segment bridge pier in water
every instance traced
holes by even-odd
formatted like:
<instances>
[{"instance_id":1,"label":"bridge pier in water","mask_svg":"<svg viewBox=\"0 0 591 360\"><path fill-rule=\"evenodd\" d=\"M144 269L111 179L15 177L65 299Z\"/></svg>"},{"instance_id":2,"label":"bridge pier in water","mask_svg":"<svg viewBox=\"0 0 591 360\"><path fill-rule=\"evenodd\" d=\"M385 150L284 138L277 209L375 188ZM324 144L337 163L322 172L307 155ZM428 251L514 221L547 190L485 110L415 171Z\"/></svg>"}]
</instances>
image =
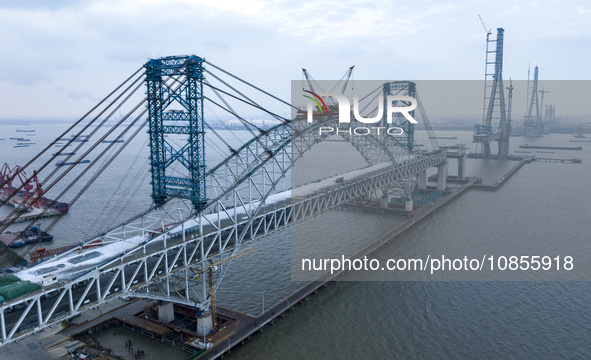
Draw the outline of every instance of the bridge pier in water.
<instances>
[{"instance_id":1,"label":"bridge pier in water","mask_svg":"<svg viewBox=\"0 0 591 360\"><path fill-rule=\"evenodd\" d=\"M448 167L446 162L437 165L437 191L445 191L447 184ZM417 189L422 190L427 190L427 174L426 169L421 171L417 173Z\"/></svg>"},{"instance_id":2,"label":"bridge pier in water","mask_svg":"<svg viewBox=\"0 0 591 360\"><path fill-rule=\"evenodd\" d=\"M466 155L465 153L459 157L458 158L458 179L463 179L464 177L465 169Z\"/></svg>"},{"instance_id":3,"label":"bridge pier in water","mask_svg":"<svg viewBox=\"0 0 591 360\"><path fill-rule=\"evenodd\" d=\"M437 166L438 177L437 180L437 190L440 191L445 191L447 186L447 163L442 163Z\"/></svg>"},{"instance_id":4,"label":"bridge pier in water","mask_svg":"<svg viewBox=\"0 0 591 360\"><path fill-rule=\"evenodd\" d=\"M412 212L414 208L414 204L413 199L409 197L406 201L405 204L405 211L410 212Z\"/></svg>"},{"instance_id":5,"label":"bridge pier in water","mask_svg":"<svg viewBox=\"0 0 591 360\"><path fill-rule=\"evenodd\" d=\"M448 159L452 158L457 160L457 179L464 179L465 167L467 155L465 149L465 144L457 144L455 145L441 146L440 148L445 149Z\"/></svg>"},{"instance_id":6,"label":"bridge pier in water","mask_svg":"<svg viewBox=\"0 0 591 360\"><path fill-rule=\"evenodd\" d=\"M417 188L421 190L426 190L427 188L427 174L426 170L427 169L423 170L418 173L417 182Z\"/></svg>"},{"instance_id":7,"label":"bridge pier in water","mask_svg":"<svg viewBox=\"0 0 591 360\"><path fill-rule=\"evenodd\" d=\"M385 193L381 196L380 201L380 207L383 208L388 208L389 199L387 193Z\"/></svg>"}]
</instances>

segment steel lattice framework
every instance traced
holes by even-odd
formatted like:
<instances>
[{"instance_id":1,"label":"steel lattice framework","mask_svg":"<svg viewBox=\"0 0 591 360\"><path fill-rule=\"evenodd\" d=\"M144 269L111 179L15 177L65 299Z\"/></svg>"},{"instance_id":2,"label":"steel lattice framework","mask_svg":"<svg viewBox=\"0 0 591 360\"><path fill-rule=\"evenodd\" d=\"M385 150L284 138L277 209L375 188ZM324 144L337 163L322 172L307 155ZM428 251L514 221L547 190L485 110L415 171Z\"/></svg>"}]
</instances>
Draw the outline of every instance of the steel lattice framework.
<instances>
[{"instance_id":1,"label":"steel lattice framework","mask_svg":"<svg viewBox=\"0 0 591 360\"><path fill-rule=\"evenodd\" d=\"M398 181L415 177L419 172L446 162L446 152L436 151L428 155L416 155L387 135L350 136L347 130L348 124L339 124L337 117L309 125L305 120L286 121L259 134L236 150L222 162L208 170L202 185L207 186L208 199L202 198L201 210L195 215L193 199L184 197L163 203L160 207L102 236L101 241L130 244L111 260L92 267L59 273L60 283L0 305L0 324L3 344L69 318L116 297L129 296L167 300L193 306L204 312L209 311L211 300L207 288L207 267L220 259L232 257L245 242L284 228L293 223L322 212L373 191L385 188ZM341 132L371 165L387 162L389 166L350 181L333 185L317 192L309 193L292 190L289 177L292 166L302 155L327 137L320 132L319 127L328 125L339 127ZM179 95L166 91L156 102L168 102ZM227 264L220 267L218 278L222 279L227 269ZM176 119L185 119L185 113L176 113ZM65 259L77 250L73 250L60 256ZM162 134L164 127L150 130Z\"/></svg>"},{"instance_id":2,"label":"steel lattice framework","mask_svg":"<svg viewBox=\"0 0 591 360\"><path fill-rule=\"evenodd\" d=\"M152 191L153 200L156 206L162 206L168 197L174 197L188 199L192 201L194 209L199 212L206 204L204 125L203 120L203 59L196 56L174 56L157 59L151 59L145 64L146 72L146 82L148 97L149 129L151 157ZM179 134L188 135L185 145L178 149L165 140L165 134ZM168 175L166 171L173 163L179 161L189 174L185 177ZM166 83L162 77L175 76L178 86L173 88ZM179 103L185 110L165 110L173 103Z\"/></svg>"},{"instance_id":3,"label":"steel lattice framework","mask_svg":"<svg viewBox=\"0 0 591 360\"><path fill-rule=\"evenodd\" d=\"M388 95L404 95L416 98L416 83L411 81L395 81L384 83L383 87L384 109L387 109L387 103ZM383 138L390 138L390 140L395 140L412 152L414 149L414 124L410 122L400 113L396 113L392 119L393 125L402 128L404 131L404 138L388 136ZM382 126L387 126L386 119L386 112L384 112L384 116L382 122ZM414 117L415 111L414 109L410 113L412 117ZM410 105L403 102L405 107L406 106Z\"/></svg>"}]
</instances>

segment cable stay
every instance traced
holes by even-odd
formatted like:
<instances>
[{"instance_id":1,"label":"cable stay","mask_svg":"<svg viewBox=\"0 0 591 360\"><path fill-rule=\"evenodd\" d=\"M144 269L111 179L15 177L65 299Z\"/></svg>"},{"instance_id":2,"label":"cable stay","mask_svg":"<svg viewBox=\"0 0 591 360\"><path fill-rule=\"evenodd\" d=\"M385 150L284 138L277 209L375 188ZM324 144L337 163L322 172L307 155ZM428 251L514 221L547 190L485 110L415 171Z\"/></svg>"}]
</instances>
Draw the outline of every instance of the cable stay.
<instances>
[{"instance_id":1,"label":"cable stay","mask_svg":"<svg viewBox=\"0 0 591 360\"><path fill-rule=\"evenodd\" d=\"M25 170L34 162L52 147L61 139L66 137L66 135L82 122L87 117L104 103L112 96L116 93L128 82L142 70L141 67L119 85L96 105L72 125L57 138L54 140L24 165L20 168ZM4 206L12 197L22 189L20 186L13 194L6 199L0 202L0 207ZM57 157L59 155L55 155L39 169L37 170L37 174ZM0 185L2 187L9 182L13 182L15 174L12 177L5 179ZM26 183L30 182L33 178L27 178ZM81 136L83 130L78 133L76 137ZM61 154L60 150L55 154ZM70 140L67 145L72 144Z\"/></svg>"},{"instance_id":2,"label":"cable stay","mask_svg":"<svg viewBox=\"0 0 591 360\"><path fill-rule=\"evenodd\" d=\"M210 62L206 60L203 62L217 69L226 74L247 85L261 92L282 103L298 111L297 107L296 107L291 104L260 88L232 74Z\"/></svg>"}]
</instances>

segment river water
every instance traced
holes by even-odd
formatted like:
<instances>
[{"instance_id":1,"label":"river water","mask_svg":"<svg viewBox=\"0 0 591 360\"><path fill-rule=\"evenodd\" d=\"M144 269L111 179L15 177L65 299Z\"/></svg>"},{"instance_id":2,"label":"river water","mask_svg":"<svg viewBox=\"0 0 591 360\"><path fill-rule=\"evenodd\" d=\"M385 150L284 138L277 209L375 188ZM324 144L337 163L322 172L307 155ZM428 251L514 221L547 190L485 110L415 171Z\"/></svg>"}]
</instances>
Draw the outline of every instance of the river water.
<instances>
[{"instance_id":1,"label":"river water","mask_svg":"<svg viewBox=\"0 0 591 360\"><path fill-rule=\"evenodd\" d=\"M510 278L529 281L397 281L387 282L365 281L340 281L323 290L244 346L233 350L230 359L292 359L311 358L346 359L483 358L586 358L591 352L591 305L589 284L582 274L577 281L544 281L552 276ZM450 249L465 248L470 255L498 252L508 255L572 255L576 266L587 263L591 246L588 241L590 228L586 216L591 195L587 184L591 174L591 147L583 143L583 151L557 151L551 154L532 151L531 155L562 158L583 157L583 164L532 163L525 166L495 193L469 191L380 250L380 256L403 258L431 253L441 254ZM142 168L148 156L143 138L132 146L124 158L86 193L52 231L56 238L52 246L74 243L114 226L120 221L149 206L149 178L145 175L125 175L128 168ZM219 289L217 299L219 305L256 316L304 284L291 280L291 228L255 241L256 250L234 261ZM342 233L355 228L364 234L363 241L370 242L402 222L402 218L384 215L329 211L324 215L310 219L311 224L323 221L327 237L338 228ZM58 134L57 125L35 125L37 145L15 149L7 138L24 133L15 133L16 126L2 125L1 147L5 161L21 165ZM493 183L516 163L469 159L466 173L471 176L482 176L485 183ZM572 146L570 135L551 135L528 142L552 145ZM439 142L471 144L471 132L440 133L459 136L457 140L444 140ZM512 151L516 151L524 139L512 138ZM115 202L122 208L121 212L108 210ZM315 161L320 168L327 168L327 161ZM210 150L212 160L223 155ZM454 173L455 161L450 161L450 174ZM306 158L322 157L317 153L309 153ZM117 195L116 190L126 194L124 199ZM127 184L135 184L131 190L126 190Z\"/></svg>"},{"instance_id":2,"label":"river water","mask_svg":"<svg viewBox=\"0 0 591 360\"><path fill-rule=\"evenodd\" d=\"M534 150L518 149L525 139L512 137L512 151L532 151L528 155L559 158L583 157L583 164L535 163L527 164L496 192L469 191L378 251L381 258L397 258L421 256L425 254L446 254L463 249L465 254L542 255L572 255L578 270L577 281L547 281L562 278L556 273L514 273L498 279L529 281L397 281L385 282L363 281L339 281L324 290L248 343L232 351L229 359L397 359L502 358L525 359L586 358L591 351L591 307L588 265L591 246L588 241L590 228L586 215L591 195L587 184L591 174L591 145L569 142L571 135L550 135L540 139L529 139L530 144L559 145L564 146L583 145L583 151L556 151L552 153L538 153ZM222 306L231 306L251 314L259 314L263 309L263 297L266 305L277 301L302 284L290 281L289 231L269 237L256 244L257 250L251 259L238 259L220 289L219 298ZM309 222L322 221L326 225L317 238L334 236L336 230L341 235L359 228L370 240L398 224L400 219L391 216L330 211L323 219L313 218ZM466 172L470 176L481 176L489 185L498 179L517 162L469 159ZM458 135L458 140L444 140L439 143L471 143L471 132L442 133L442 135ZM456 171L453 159L450 163L450 175Z\"/></svg>"}]
</instances>

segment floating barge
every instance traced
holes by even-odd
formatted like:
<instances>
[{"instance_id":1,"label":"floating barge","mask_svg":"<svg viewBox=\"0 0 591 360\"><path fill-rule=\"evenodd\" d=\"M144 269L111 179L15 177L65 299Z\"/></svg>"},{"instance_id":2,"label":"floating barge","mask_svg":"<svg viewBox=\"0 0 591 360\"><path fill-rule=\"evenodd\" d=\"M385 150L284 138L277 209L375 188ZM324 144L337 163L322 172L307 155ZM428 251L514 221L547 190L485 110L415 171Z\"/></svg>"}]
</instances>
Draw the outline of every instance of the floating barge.
<instances>
[{"instance_id":1,"label":"floating barge","mask_svg":"<svg viewBox=\"0 0 591 360\"><path fill-rule=\"evenodd\" d=\"M50 242L54 239L53 235L41 231L36 225L32 227L19 232L13 232L15 233L8 232L0 235L0 241L4 242L8 247L13 248L19 248L31 244L43 242Z\"/></svg>"},{"instance_id":2,"label":"floating barge","mask_svg":"<svg viewBox=\"0 0 591 360\"><path fill-rule=\"evenodd\" d=\"M64 162L59 162L55 163L55 166L63 166L74 165L90 163L90 160L80 160L82 161Z\"/></svg>"},{"instance_id":3,"label":"floating barge","mask_svg":"<svg viewBox=\"0 0 591 360\"><path fill-rule=\"evenodd\" d=\"M58 215L68 212L70 204L43 197L43 190L35 172L32 178L27 179L26 173L19 166L15 166L12 171L6 162L0 170L0 201L6 202L18 209L23 209L21 216L0 219L0 223L26 221L46 217ZM20 181L20 185L12 185L16 178Z\"/></svg>"},{"instance_id":4,"label":"floating barge","mask_svg":"<svg viewBox=\"0 0 591 360\"><path fill-rule=\"evenodd\" d=\"M521 148L528 149L537 149L558 150L582 150L582 146L576 146L572 147L564 146L548 146L534 145L530 145L524 144L526 145L522 145L518 146Z\"/></svg>"}]
</instances>

